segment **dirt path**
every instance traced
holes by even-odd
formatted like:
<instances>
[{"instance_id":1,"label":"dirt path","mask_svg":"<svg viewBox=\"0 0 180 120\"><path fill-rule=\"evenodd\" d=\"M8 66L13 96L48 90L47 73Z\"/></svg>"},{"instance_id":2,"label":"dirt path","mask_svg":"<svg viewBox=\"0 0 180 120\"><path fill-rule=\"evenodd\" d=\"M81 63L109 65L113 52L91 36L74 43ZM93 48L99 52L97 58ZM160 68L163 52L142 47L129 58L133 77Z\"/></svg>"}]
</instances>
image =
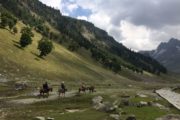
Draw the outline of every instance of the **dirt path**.
<instances>
[{"instance_id":1,"label":"dirt path","mask_svg":"<svg viewBox=\"0 0 180 120\"><path fill-rule=\"evenodd\" d=\"M32 104L33 103L46 101L55 100L59 98L58 94L56 93L51 93L49 97L47 98L37 98L39 97L35 98L29 98L21 99L11 100L7 102L18 104ZM67 92L65 97L67 97L65 98L71 97L76 95L76 92L72 91L71 92Z\"/></svg>"},{"instance_id":2,"label":"dirt path","mask_svg":"<svg viewBox=\"0 0 180 120\"><path fill-rule=\"evenodd\" d=\"M170 90L172 89L159 89L161 90L156 90L157 95L158 94L165 99L170 103L176 107L176 108L180 110L180 94L176 93L172 91Z\"/></svg>"}]
</instances>

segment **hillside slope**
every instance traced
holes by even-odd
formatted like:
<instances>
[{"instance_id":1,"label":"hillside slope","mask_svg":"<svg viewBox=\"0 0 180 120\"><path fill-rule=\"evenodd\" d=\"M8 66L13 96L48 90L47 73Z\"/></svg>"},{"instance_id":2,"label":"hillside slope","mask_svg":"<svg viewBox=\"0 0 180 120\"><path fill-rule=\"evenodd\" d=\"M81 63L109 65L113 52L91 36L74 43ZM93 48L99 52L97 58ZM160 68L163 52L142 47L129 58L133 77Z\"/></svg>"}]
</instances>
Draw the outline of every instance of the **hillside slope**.
<instances>
[{"instance_id":1,"label":"hillside slope","mask_svg":"<svg viewBox=\"0 0 180 120\"><path fill-rule=\"evenodd\" d=\"M0 29L0 61L1 65L0 70L1 75L2 75L9 78L10 79L19 81L20 80L30 80L36 82L44 82L45 80L57 83L61 81L68 81L69 84L79 83L79 84L83 81L87 82L88 83L92 83L96 82L97 84L100 83L109 83L107 82L114 83L121 82L123 85L123 81L128 83L128 79L125 78L118 75L116 75L112 72L108 70L107 70L90 58L81 56L68 50L62 46L54 42L55 47L52 53L44 59L41 59L37 57L39 53L37 49L37 41L41 40L41 35L34 31L35 36L33 39L33 44L27 48L23 50L20 48L18 43L20 38L20 33L16 34L17 35L12 34L9 30L5 29ZM22 22L18 22L17 27L19 31L23 26L25 26Z\"/></svg>"}]
</instances>

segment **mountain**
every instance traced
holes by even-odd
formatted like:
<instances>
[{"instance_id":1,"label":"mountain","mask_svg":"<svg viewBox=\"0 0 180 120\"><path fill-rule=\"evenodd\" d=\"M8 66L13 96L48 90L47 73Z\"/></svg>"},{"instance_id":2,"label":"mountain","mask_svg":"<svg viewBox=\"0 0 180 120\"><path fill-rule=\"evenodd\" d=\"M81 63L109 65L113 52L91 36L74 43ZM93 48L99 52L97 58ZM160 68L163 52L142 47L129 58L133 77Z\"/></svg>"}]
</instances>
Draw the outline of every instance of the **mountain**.
<instances>
[{"instance_id":1,"label":"mountain","mask_svg":"<svg viewBox=\"0 0 180 120\"><path fill-rule=\"evenodd\" d=\"M180 61L179 63L180 59L180 40L173 38L168 41L170 42L162 43L160 44L156 50L150 51L145 51L140 53L144 53L144 54L152 57L157 60L161 63L166 67L167 67L169 71L176 72L180 73Z\"/></svg>"},{"instance_id":2,"label":"mountain","mask_svg":"<svg viewBox=\"0 0 180 120\"><path fill-rule=\"evenodd\" d=\"M93 58L96 62L100 64L107 69L114 71L115 73L119 73L122 68L127 68L135 72L140 72L147 71L153 73L166 73L166 68L158 62L150 57L134 52L130 50L123 45L115 41L113 37L109 36L108 33L96 27L92 23L86 22L88 21L79 20L65 16L63 16L59 10L56 10L43 4L37 0L0 0L1 6L1 10L9 13L16 17L18 20L23 22L23 24L27 25L33 28L37 32L46 37L65 47L71 51L75 52L79 52L81 54L88 50L87 55Z\"/></svg>"}]
</instances>

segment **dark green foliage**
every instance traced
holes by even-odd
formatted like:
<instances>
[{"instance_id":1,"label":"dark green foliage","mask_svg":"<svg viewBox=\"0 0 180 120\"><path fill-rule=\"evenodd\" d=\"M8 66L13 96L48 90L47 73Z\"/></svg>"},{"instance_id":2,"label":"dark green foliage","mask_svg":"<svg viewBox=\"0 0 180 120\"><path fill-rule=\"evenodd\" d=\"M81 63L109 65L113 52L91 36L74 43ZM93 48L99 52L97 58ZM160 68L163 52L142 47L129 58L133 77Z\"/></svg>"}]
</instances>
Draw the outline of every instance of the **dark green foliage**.
<instances>
[{"instance_id":1,"label":"dark green foliage","mask_svg":"<svg viewBox=\"0 0 180 120\"><path fill-rule=\"evenodd\" d=\"M119 73L117 72L121 71L121 67L120 63L116 58L112 57L107 53L106 52L96 48L92 48L94 49L91 49L92 58L93 58L97 61L104 65L104 67L105 67L115 72L115 73Z\"/></svg>"},{"instance_id":2,"label":"dark green foliage","mask_svg":"<svg viewBox=\"0 0 180 120\"><path fill-rule=\"evenodd\" d=\"M27 33L22 33L20 40L20 44L22 48L26 47L32 43L32 41L31 36Z\"/></svg>"},{"instance_id":3,"label":"dark green foliage","mask_svg":"<svg viewBox=\"0 0 180 120\"><path fill-rule=\"evenodd\" d=\"M8 25L8 18L5 16L1 16L1 27L4 28Z\"/></svg>"},{"instance_id":4,"label":"dark green foliage","mask_svg":"<svg viewBox=\"0 0 180 120\"><path fill-rule=\"evenodd\" d=\"M0 25L3 29L4 28L8 26L10 29L10 30L16 25L17 21L17 19L12 15L8 12L7 11L3 11L1 14L0 18L1 20L0 21L1 21Z\"/></svg>"},{"instance_id":5,"label":"dark green foliage","mask_svg":"<svg viewBox=\"0 0 180 120\"><path fill-rule=\"evenodd\" d=\"M21 32L22 34L25 33L29 35L30 37L34 37L34 35L32 31L32 28L28 27L23 27L25 28L22 28Z\"/></svg>"},{"instance_id":6,"label":"dark green foliage","mask_svg":"<svg viewBox=\"0 0 180 120\"><path fill-rule=\"evenodd\" d=\"M40 40L38 44L38 48L40 52L40 57L46 56L51 52L53 48L53 44L52 41L49 40L45 38L44 38Z\"/></svg>"},{"instance_id":7,"label":"dark green foliage","mask_svg":"<svg viewBox=\"0 0 180 120\"><path fill-rule=\"evenodd\" d=\"M35 29L36 31L47 37L49 37L49 28L42 24L40 24L36 26Z\"/></svg>"},{"instance_id":8,"label":"dark green foliage","mask_svg":"<svg viewBox=\"0 0 180 120\"><path fill-rule=\"evenodd\" d=\"M78 43L73 41L72 41L69 46L69 48L68 46L69 50L73 51L77 51L79 48L80 47Z\"/></svg>"}]
</instances>

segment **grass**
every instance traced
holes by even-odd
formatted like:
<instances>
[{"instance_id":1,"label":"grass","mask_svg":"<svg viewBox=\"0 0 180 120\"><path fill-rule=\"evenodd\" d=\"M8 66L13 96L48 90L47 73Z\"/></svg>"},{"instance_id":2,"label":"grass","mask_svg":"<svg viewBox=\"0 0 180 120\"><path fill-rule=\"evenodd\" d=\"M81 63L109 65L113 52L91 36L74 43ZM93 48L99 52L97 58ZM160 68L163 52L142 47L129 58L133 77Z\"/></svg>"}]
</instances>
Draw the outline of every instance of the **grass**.
<instances>
[{"instance_id":1,"label":"grass","mask_svg":"<svg viewBox=\"0 0 180 120\"><path fill-rule=\"evenodd\" d=\"M54 101L50 101L46 102L38 103L30 105L15 107L10 111L11 114L7 116L6 120L13 120L11 119L18 120L22 120L26 119L27 120L31 120L37 116L52 117L56 119L71 120L85 120L83 119L90 120L100 120L107 117L108 115L107 113L99 112L91 108L91 102L92 96L88 95L85 95L80 97L66 98ZM67 112L66 109L76 109L83 110L82 112L70 113Z\"/></svg>"}]
</instances>

